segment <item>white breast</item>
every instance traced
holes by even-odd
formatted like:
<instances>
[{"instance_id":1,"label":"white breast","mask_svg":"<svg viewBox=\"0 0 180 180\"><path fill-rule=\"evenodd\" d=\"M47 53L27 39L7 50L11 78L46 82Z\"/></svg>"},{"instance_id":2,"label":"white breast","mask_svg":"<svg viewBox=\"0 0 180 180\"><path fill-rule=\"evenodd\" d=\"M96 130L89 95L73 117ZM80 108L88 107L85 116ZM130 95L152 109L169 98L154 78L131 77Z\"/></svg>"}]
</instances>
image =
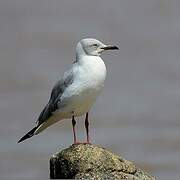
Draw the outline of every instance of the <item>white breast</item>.
<instances>
[{"instance_id":1,"label":"white breast","mask_svg":"<svg viewBox=\"0 0 180 180\"><path fill-rule=\"evenodd\" d=\"M85 60L80 64L79 68L79 72L77 77L77 81L78 80L87 86L87 88L101 88L99 87L103 86L106 75L106 67L103 61L100 57L96 56L85 56L84 58Z\"/></svg>"},{"instance_id":2,"label":"white breast","mask_svg":"<svg viewBox=\"0 0 180 180\"><path fill-rule=\"evenodd\" d=\"M68 103L66 107L65 107L63 111L74 112L75 116L79 116L89 111L89 110L95 101L97 97L101 91L103 86L104 86L104 82L106 75L106 67L103 61L100 57L94 56L85 56L83 60L74 68L75 77L74 81L71 86L69 86L63 96L67 100L68 98Z\"/></svg>"}]
</instances>

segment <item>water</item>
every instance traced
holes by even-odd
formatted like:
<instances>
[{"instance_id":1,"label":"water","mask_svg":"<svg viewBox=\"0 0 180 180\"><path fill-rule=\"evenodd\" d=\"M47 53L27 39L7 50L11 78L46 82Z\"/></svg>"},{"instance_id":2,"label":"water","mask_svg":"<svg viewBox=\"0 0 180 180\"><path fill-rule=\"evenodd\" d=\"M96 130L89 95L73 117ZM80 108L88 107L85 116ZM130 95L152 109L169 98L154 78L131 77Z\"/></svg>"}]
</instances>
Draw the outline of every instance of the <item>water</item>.
<instances>
[{"instance_id":1,"label":"water","mask_svg":"<svg viewBox=\"0 0 180 180\"><path fill-rule=\"evenodd\" d=\"M49 159L53 153L69 146L72 142L72 135L70 121L66 120L60 123L28 141L21 144L16 144L19 138L32 128L39 114L49 97L51 89L56 81L70 65L75 56L75 45L82 37L94 37L106 43L120 46L120 51L102 55L109 71L104 90L90 113L91 125L91 138L94 143L105 147L131 161L160 179L174 180L179 179L180 159L180 112L180 63L179 59L180 53L180 32L179 13L180 2L175 0L170 1L164 0L130 0L124 1L114 0L110 1L104 0L97 1L93 0L87 2L80 0L71 1L39 0L34 1L22 0L1 0L0 5L0 112L1 116L0 135L0 179L45 179L49 177ZM78 135L81 140L85 137L82 118L78 123Z\"/></svg>"}]
</instances>

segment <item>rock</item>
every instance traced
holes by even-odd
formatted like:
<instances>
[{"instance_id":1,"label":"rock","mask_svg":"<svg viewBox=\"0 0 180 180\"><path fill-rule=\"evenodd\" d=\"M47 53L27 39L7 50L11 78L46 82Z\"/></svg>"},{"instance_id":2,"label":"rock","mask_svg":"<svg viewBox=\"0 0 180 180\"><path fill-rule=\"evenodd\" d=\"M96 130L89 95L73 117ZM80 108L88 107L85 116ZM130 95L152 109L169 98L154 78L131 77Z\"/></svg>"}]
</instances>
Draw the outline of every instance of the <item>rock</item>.
<instances>
[{"instance_id":1,"label":"rock","mask_svg":"<svg viewBox=\"0 0 180 180\"><path fill-rule=\"evenodd\" d=\"M101 180L108 179L106 180L112 179L112 180L116 179L137 180L156 180L152 176L138 168L131 162L126 160L119 156L103 148L98 147L94 145L88 144L75 144L77 145L72 145L68 148L61 151L53 156L50 160L50 178L53 179L92 179Z\"/></svg>"}]
</instances>

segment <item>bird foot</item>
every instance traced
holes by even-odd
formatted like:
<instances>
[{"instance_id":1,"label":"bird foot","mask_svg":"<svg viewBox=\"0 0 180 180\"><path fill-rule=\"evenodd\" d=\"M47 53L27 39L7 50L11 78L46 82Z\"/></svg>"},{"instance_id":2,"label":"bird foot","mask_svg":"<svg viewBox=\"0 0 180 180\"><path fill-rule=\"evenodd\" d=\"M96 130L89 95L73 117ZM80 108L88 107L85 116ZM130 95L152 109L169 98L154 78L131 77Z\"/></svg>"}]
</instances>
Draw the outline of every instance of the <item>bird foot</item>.
<instances>
[{"instance_id":1,"label":"bird foot","mask_svg":"<svg viewBox=\"0 0 180 180\"><path fill-rule=\"evenodd\" d=\"M82 142L82 144L93 144L87 141L86 142Z\"/></svg>"},{"instance_id":2,"label":"bird foot","mask_svg":"<svg viewBox=\"0 0 180 180\"><path fill-rule=\"evenodd\" d=\"M83 143L75 141L72 145L76 145L81 144Z\"/></svg>"},{"instance_id":3,"label":"bird foot","mask_svg":"<svg viewBox=\"0 0 180 180\"><path fill-rule=\"evenodd\" d=\"M75 142L71 145L74 145L85 144L83 145L87 144L93 144L89 142Z\"/></svg>"}]
</instances>

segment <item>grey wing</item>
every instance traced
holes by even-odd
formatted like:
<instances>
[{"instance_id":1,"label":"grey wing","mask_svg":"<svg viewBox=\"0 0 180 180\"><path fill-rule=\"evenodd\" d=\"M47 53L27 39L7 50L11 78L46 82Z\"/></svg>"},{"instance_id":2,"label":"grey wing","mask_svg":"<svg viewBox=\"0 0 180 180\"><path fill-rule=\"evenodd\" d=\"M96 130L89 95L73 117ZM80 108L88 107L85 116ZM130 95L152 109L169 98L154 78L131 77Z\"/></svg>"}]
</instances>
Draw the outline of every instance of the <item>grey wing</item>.
<instances>
[{"instance_id":1,"label":"grey wing","mask_svg":"<svg viewBox=\"0 0 180 180\"><path fill-rule=\"evenodd\" d=\"M65 73L65 77L57 82L53 89L52 90L49 102L48 103L40 114L38 119L37 121L38 125L42 124L44 122L52 116L53 112L55 112L57 110L58 106L57 103L58 105L61 96L65 90L69 85L73 83L73 74L74 73L70 72L66 74Z\"/></svg>"}]
</instances>

